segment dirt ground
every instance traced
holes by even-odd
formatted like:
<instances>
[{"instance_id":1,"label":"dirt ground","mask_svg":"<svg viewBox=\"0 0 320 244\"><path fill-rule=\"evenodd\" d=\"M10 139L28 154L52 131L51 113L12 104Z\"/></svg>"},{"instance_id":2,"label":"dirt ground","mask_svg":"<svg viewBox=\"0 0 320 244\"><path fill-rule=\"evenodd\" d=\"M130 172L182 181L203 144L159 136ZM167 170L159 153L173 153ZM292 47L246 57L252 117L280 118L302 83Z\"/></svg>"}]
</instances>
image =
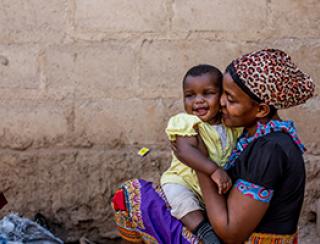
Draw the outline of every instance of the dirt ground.
<instances>
[{"instance_id":1,"label":"dirt ground","mask_svg":"<svg viewBox=\"0 0 320 244\"><path fill-rule=\"evenodd\" d=\"M317 234L316 228L316 224L315 223L311 223L309 224L304 226L300 226L299 234L299 238L300 242L298 243L305 244L313 244L320 243L320 233Z\"/></svg>"},{"instance_id":2,"label":"dirt ground","mask_svg":"<svg viewBox=\"0 0 320 244\"><path fill-rule=\"evenodd\" d=\"M304 226L300 226L299 231L299 244L315 244L320 243L320 235L317 234L316 229L316 224L314 223L310 223ZM105 243L108 244L123 244L128 243L118 238L116 238L112 240L111 239L109 240L102 241L101 244ZM94 242L90 243L79 243L82 244L94 244Z\"/></svg>"}]
</instances>

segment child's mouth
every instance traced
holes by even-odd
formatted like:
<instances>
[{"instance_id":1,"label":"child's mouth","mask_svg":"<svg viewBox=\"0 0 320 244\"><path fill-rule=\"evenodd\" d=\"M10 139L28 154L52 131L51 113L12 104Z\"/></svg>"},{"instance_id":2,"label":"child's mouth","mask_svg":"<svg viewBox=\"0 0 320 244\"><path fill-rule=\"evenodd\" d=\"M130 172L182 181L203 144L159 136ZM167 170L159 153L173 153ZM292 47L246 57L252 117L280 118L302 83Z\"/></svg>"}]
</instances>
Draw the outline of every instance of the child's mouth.
<instances>
[{"instance_id":1,"label":"child's mouth","mask_svg":"<svg viewBox=\"0 0 320 244\"><path fill-rule=\"evenodd\" d=\"M194 109L194 114L197 116L203 116L207 114L208 110L209 109L205 107L202 107Z\"/></svg>"}]
</instances>

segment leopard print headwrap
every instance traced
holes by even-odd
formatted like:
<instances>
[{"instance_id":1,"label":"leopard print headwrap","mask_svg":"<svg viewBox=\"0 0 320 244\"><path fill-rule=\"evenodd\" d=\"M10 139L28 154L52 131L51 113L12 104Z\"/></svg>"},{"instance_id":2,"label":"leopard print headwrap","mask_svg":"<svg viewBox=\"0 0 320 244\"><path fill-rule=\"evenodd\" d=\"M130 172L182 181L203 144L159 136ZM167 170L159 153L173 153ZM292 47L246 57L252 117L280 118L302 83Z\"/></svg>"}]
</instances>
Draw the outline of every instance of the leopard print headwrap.
<instances>
[{"instance_id":1,"label":"leopard print headwrap","mask_svg":"<svg viewBox=\"0 0 320 244\"><path fill-rule=\"evenodd\" d=\"M232 77L235 82L249 95L255 100L259 102L263 102L277 109L283 109L298 105L306 102L309 98L313 96L315 89L315 85L309 75L301 71L291 60L290 56L281 50L271 49L265 49L244 55L234 61L228 66L226 70Z\"/></svg>"}]
</instances>

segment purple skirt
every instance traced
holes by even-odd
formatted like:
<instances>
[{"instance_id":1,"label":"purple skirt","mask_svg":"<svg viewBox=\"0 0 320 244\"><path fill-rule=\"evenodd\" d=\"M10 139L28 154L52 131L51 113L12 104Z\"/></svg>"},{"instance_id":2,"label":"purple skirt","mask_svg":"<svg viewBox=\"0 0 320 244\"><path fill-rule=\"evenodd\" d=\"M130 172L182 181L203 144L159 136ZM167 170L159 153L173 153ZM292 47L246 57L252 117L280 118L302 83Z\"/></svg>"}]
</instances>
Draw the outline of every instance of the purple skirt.
<instances>
[{"instance_id":1,"label":"purple skirt","mask_svg":"<svg viewBox=\"0 0 320 244\"><path fill-rule=\"evenodd\" d=\"M189 231L184 227L182 223L170 214L170 208L167 202L166 202L164 194L160 186L154 184L140 179L135 179L124 182L116 192L112 200L112 204L114 211L115 221L121 236L125 239L131 242L174 244L183 243L199 243L199 240Z\"/></svg>"}]
</instances>

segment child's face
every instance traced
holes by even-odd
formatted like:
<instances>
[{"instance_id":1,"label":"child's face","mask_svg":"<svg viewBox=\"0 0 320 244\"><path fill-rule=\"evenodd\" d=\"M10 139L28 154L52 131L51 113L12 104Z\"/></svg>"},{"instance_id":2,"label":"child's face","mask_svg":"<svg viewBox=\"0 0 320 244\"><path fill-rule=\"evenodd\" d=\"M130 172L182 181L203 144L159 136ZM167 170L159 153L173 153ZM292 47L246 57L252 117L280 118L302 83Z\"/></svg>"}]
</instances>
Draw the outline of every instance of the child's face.
<instances>
[{"instance_id":1,"label":"child's face","mask_svg":"<svg viewBox=\"0 0 320 244\"><path fill-rule=\"evenodd\" d=\"M183 87L184 105L185 111L189 114L197 115L202 121L214 124L218 122L218 113L220 109L220 103L219 105L220 95L220 91L218 87L216 87L215 82L211 74L207 73L200 76L192 77L194 76L187 76Z\"/></svg>"}]
</instances>

